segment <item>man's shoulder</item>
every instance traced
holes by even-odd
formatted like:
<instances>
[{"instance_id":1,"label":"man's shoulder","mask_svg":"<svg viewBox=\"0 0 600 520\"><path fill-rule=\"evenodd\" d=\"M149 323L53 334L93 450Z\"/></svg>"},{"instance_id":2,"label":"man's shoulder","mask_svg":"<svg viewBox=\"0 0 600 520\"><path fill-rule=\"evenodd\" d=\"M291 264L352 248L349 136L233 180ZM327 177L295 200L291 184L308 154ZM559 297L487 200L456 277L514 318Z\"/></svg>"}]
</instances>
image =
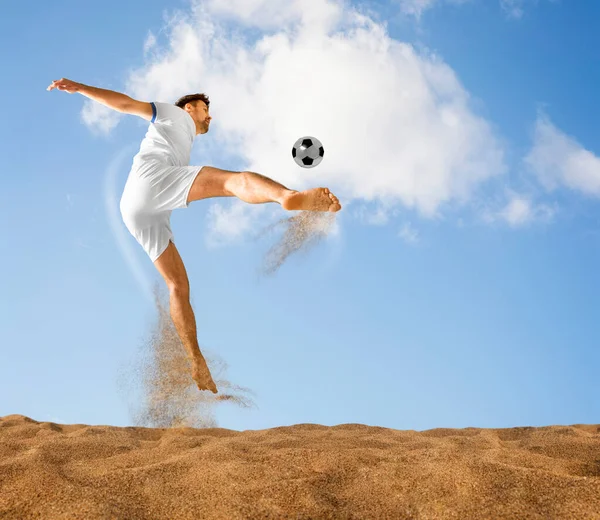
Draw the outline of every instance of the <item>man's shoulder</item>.
<instances>
[{"instance_id":1,"label":"man's shoulder","mask_svg":"<svg viewBox=\"0 0 600 520\"><path fill-rule=\"evenodd\" d=\"M159 109L170 112L171 113L177 113L179 114L185 112L183 109L171 103L159 101L153 101L152 104L154 104L157 109Z\"/></svg>"},{"instance_id":2,"label":"man's shoulder","mask_svg":"<svg viewBox=\"0 0 600 520\"><path fill-rule=\"evenodd\" d=\"M156 101L151 103L153 106L156 113L154 120L154 122L163 122L176 123L184 120L184 117L186 114L185 110L175 105L168 103Z\"/></svg>"}]
</instances>

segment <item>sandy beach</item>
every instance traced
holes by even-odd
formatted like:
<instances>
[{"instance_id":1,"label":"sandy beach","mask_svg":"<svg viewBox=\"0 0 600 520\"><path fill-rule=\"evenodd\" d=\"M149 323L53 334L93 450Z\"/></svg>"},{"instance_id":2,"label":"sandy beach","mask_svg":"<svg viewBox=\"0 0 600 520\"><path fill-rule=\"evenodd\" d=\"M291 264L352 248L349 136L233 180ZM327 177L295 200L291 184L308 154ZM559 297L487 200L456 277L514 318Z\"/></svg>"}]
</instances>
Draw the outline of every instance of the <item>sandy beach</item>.
<instances>
[{"instance_id":1,"label":"sandy beach","mask_svg":"<svg viewBox=\"0 0 600 520\"><path fill-rule=\"evenodd\" d=\"M39 422L21 415L0 417L0 518L9 520L140 519L241 519L245 518L344 519L384 518L389 519L600 519L600 425L584 425L484 429L476 428L403 431L357 424L330 426L304 424L260 430L238 431L219 428L149 428Z\"/></svg>"}]
</instances>

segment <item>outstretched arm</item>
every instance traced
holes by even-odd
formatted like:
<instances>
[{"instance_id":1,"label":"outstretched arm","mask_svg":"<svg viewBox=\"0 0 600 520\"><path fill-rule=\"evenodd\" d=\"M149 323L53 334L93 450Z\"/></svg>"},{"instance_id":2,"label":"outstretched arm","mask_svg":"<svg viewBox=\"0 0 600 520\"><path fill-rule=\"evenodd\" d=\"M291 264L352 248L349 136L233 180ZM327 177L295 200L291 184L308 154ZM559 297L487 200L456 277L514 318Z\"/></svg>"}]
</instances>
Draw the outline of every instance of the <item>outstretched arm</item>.
<instances>
[{"instance_id":1,"label":"outstretched arm","mask_svg":"<svg viewBox=\"0 0 600 520\"><path fill-rule=\"evenodd\" d=\"M90 86L64 78L59 80L54 80L47 88L48 92L54 89L65 91L70 94L77 92L91 99L119 112L137 115L149 121L152 119L152 106L148 103L138 101L124 94L110 90Z\"/></svg>"}]
</instances>

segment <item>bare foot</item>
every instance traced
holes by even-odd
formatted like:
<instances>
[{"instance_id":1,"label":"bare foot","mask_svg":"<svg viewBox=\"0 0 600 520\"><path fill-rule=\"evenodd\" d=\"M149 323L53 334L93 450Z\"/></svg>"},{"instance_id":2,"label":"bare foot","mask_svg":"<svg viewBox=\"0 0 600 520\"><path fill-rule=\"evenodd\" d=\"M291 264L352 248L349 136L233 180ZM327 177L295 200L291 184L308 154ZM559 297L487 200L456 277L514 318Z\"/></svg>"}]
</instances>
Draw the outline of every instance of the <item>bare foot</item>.
<instances>
[{"instance_id":1,"label":"bare foot","mask_svg":"<svg viewBox=\"0 0 600 520\"><path fill-rule=\"evenodd\" d=\"M282 203L282 207L287 210L297 210L331 212L336 212L340 210L341 206L338 199L326 188L314 188L300 192L296 191L288 195Z\"/></svg>"},{"instance_id":2,"label":"bare foot","mask_svg":"<svg viewBox=\"0 0 600 520\"><path fill-rule=\"evenodd\" d=\"M217 387L213 380L207 365L203 357L198 357L192 361L192 377L198 386L199 390L209 390L214 393L218 393Z\"/></svg>"}]
</instances>

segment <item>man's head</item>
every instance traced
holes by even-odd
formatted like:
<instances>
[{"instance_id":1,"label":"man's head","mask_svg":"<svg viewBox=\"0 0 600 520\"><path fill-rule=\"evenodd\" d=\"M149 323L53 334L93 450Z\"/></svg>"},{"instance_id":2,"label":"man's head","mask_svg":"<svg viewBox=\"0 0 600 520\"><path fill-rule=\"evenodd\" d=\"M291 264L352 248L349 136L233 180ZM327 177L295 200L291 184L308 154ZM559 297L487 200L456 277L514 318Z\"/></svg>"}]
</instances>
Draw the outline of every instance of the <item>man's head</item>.
<instances>
[{"instance_id":1,"label":"man's head","mask_svg":"<svg viewBox=\"0 0 600 520\"><path fill-rule=\"evenodd\" d=\"M196 94L190 94L182 97L174 104L187 112L188 112L194 121L196 126L196 135L207 133L211 117L209 114L209 106L210 102L208 97L203 93L198 93Z\"/></svg>"}]
</instances>

